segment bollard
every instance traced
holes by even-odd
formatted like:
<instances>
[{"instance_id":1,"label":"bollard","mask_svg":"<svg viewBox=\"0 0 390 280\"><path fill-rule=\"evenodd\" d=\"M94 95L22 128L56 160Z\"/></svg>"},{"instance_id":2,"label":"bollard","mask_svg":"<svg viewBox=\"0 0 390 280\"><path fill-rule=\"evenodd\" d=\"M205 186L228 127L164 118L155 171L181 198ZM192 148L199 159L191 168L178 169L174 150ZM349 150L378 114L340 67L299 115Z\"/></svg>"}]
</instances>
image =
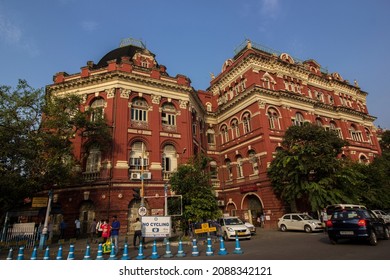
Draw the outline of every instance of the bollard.
<instances>
[{"instance_id":1,"label":"bollard","mask_svg":"<svg viewBox=\"0 0 390 280\"><path fill-rule=\"evenodd\" d=\"M50 251L49 246L47 246L45 252L43 260L50 260Z\"/></svg>"},{"instance_id":2,"label":"bollard","mask_svg":"<svg viewBox=\"0 0 390 280\"><path fill-rule=\"evenodd\" d=\"M222 236L220 238L220 249L218 253L218 255L227 255L228 253L226 249L224 244L224 240Z\"/></svg>"},{"instance_id":3,"label":"bollard","mask_svg":"<svg viewBox=\"0 0 390 280\"><path fill-rule=\"evenodd\" d=\"M12 246L9 250L7 258L7 260L12 260L13 258L13 249Z\"/></svg>"},{"instance_id":4,"label":"bollard","mask_svg":"<svg viewBox=\"0 0 390 280\"><path fill-rule=\"evenodd\" d=\"M144 259L146 258L143 253L143 245L141 241L139 245L139 250L138 254L136 258L138 260Z\"/></svg>"},{"instance_id":5,"label":"bollard","mask_svg":"<svg viewBox=\"0 0 390 280\"><path fill-rule=\"evenodd\" d=\"M157 259L161 257L158 255L157 249L157 245L156 240L154 240L152 250L152 255L149 257L152 259Z\"/></svg>"},{"instance_id":6,"label":"bollard","mask_svg":"<svg viewBox=\"0 0 390 280\"><path fill-rule=\"evenodd\" d=\"M30 260L37 260L37 247L35 246L32 253Z\"/></svg>"},{"instance_id":7,"label":"bollard","mask_svg":"<svg viewBox=\"0 0 390 280\"><path fill-rule=\"evenodd\" d=\"M109 255L109 260L115 260L117 259L116 257L115 250L115 246L112 242L110 256Z\"/></svg>"},{"instance_id":8,"label":"bollard","mask_svg":"<svg viewBox=\"0 0 390 280\"><path fill-rule=\"evenodd\" d=\"M98 246L98 248L96 260L104 260L103 256L102 243L99 243Z\"/></svg>"},{"instance_id":9,"label":"bollard","mask_svg":"<svg viewBox=\"0 0 390 280\"><path fill-rule=\"evenodd\" d=\"M173 256L172 252L171 251L169 239L167 239L166 246L166 253L162 256L165 258L172 258Z\"/></svg>"},{"instance_id":10,"label":"bollard","mask_svg":"<svg viewBox=\"0 0 390 280\"><path fill-rule=\"evenodd\" d=\"M91 260L90 249L90 245L87 244L85 254L83 260Z\"/></svg>"},{"instance_id":11,"label":"bollard","mask_svg":"<svg viewBox=\"0 0 390 280\"><path fill-rule=\"evenodd\" d=\"M192 256L199 256L199 253L197 245L197 240L194 238L192 242Z\"/></svg>"},{"instance_id":12,"label":"bollard","mask_svg":"<svg viewBox=\"0 0 390 280\"><path fill-rule=\"evenodd\" d=\"M209 236L207 239L207 245L206 256L213 256L214 254L213 249L212 251L212 246L211 239Z\"/></svg>"},{"instance_id":13,"label":"bollard","mask_svg":"<svg viewBox=\"0 0 390 280\"><path fill-rule=\"evenodd\" d=\"M240 246L240 243L237 235L236 234L235 249L233 252L235 254L243 254L243 252Z\"/></svg>"},{"instance_id":14,"label":"bollard","mask_svg":"<svg viewBox=\"0 0 390 280\"><path fill-rule=\"evenodd\" d=\"M70 244L70 251L69 249L67 260L73 260L75 259L74 252L74 245L72 244Z\"/></svg>"},{"instance_id":15,"label":"bollard","mask_svg":"<svg viewBox=\"0 0 390 280\"><path fill-rule=\"evenodd\" d=\"M178 252L176 255L176 257L185 257L186 255L183 250L182 242L181 238L179 241Z\"/></svg>"},{"instance_id":16,"label":"bollard","mask_svg":"<svg viewBox=\"0 0 390 280\"><path fill-rule=\"evenodd\" d=\"M123 254L121 260L129 260L130 258L128 254L128 245L126 242L124 245Z\"/></svg>"},{"instance_id":17,"label":"bollard","mask_svg":"<svg viewBox=\"0 0 390 280\"><path fill-rule=\"evenodd\" d=\"M18 256L17 255L17 260L24 260L24 246L20 246L22 247L19 247Z\"/></svg>"},{"instance_id":18,"label":"bollard","mask_svg":"<svg viewBox=\"0 0 390 280\"><path fill-rule=\"evenodd\" d=\"M60 245L58 249L57 256L56 255L56 260L63 260L63 255L62 257L63 253L62 245Z\"/></svg>"}]
</instances>

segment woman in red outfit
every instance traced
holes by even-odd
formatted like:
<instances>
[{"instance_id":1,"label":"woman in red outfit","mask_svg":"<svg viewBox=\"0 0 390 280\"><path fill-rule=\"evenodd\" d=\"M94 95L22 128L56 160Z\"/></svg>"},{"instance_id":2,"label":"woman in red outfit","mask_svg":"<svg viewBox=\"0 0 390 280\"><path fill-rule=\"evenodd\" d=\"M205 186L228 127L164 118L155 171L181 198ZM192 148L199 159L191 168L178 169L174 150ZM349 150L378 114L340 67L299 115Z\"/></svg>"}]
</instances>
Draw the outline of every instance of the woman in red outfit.
<instances>
[{"instance_id":1,"label":"woman in red outfit","mask_svg":"<svg viewBox=\"0 0 390 280\"><path fill-rule=\"evenodd\" d=\"M102 225L101 224L102 232L103 243L105 243L110 236L110 225L109 225L107 220L104 220L104 221Z\"/></svg>"}]
</instances>

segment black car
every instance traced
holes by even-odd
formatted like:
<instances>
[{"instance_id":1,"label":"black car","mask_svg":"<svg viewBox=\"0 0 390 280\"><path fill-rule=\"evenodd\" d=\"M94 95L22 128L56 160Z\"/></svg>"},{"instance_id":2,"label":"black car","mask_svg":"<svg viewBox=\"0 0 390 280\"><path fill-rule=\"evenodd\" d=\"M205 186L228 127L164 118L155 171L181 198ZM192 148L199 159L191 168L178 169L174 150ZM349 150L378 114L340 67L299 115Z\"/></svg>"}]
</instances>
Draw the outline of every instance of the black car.
<instances>
[{"instance_id":1,"label":"black car","mask_svg":"<svg viewBox=\"0 0 390 280\"><path fill-rule=\"evenodd\" d=\"M355 208L357 209L350 209L336 210L333 214L330 220L327 221L326 225L329 238L332 244L336 244L339 239L356 239L367 240L372 245L377 245L378 238L389 240L390 236L389 229L382 219L379 219L371 210Z\"/></svg>"}]
</instances>

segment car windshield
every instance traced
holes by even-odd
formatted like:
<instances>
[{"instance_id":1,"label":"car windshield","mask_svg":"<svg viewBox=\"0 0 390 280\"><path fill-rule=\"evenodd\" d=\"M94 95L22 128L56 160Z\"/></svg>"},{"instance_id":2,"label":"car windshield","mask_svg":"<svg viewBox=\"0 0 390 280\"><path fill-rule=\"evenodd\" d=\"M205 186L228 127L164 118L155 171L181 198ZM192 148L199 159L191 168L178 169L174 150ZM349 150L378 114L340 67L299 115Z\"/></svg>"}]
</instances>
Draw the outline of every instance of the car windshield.
<instances>
[{"instance_id":1,"label":"car windshield","mask_svg":"<svg viewBox=\"0 0 390 280\"><path fill-rule=\"evenodd\" d=\"M228 225L242 225L243 223L240 219L236 218L229 218L225 219L225 224Z\"/></svg>"},{"instance_id":2,"label":"car windshield","mask_svg":"<svg viewBox=\"0 0 390 280\"><path fill-rule=\"evenodd\" d=\"M345 210L341 211L335 211L332 216L332 219L337 220L354 219L369 218L370 216L368 212L363 210Z\"/></svg>"},{"instance_id":3,"label":"car windshield","mask_svg":"<svg viewBox=\"0 0 390 280\"><path fill-rule=\"evenodd\" d=\"M300 215L300 217L304 220L313 220L313 217L312 217L308 215L304 214L305 215Z\"/></svg>"}]
</instances>

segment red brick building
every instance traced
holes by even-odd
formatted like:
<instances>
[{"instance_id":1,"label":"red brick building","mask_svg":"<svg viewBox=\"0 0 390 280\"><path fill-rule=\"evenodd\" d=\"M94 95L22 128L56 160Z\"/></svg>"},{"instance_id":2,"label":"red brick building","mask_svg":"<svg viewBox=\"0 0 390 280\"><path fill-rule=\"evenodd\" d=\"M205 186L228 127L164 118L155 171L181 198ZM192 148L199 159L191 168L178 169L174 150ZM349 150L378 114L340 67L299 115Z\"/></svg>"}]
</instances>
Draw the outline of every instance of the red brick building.
<instances>
[{"instance_id":1,"label":"red brick building","mask_svg":"<svg viewBox=\"0 0 390 280\"><path fill-rule=\"evenodd\" d=\"M221 73L211 77L210 87L205 90L195 90L191 85L190 79L184 75L170 76L165 66L158 64L154 55L140 41L130 40L108 53L97 63L90 61L78 73L70 75L64 72L56 73L53 85L47 86L47 93L56 95L77 94L83 97L82 108L99 108L112 128L113 143L112 152L106 153L92 146L88 152L83 145L87 139L77 136L73 139L75 156L80 160L85 185L54 189L54 202L61 210L62 215L54 216L56 226L63 217L73 224L74 217L79 217L83 223L84 233L93 218L101 219L117 215L122 225L121 233L130 232L129 224L137 218L140 201L134 194L142 189L149 214L162 215L164 211L164 186L179 164L184 163L193 155L203 152L213 159L210 165L211 176L221 210L253 220L264 210L267 225L274 225L283 212L283 205L274 194L266 175L266 170L283 138L284 131L291 125L301 125L306 122L316 123L327 129L336 130L341 138L350 141L351 145L343 150L343 155L364 162L369 162L380 153L373 117L368 114L366 102L367 93L361 90L356 81L352 84L345 80L337 73L328 74L315 60L300 61L285 53L277 53L248 41L238 48L234 56L223 64Z\"/></svg>"}]
</instances>

